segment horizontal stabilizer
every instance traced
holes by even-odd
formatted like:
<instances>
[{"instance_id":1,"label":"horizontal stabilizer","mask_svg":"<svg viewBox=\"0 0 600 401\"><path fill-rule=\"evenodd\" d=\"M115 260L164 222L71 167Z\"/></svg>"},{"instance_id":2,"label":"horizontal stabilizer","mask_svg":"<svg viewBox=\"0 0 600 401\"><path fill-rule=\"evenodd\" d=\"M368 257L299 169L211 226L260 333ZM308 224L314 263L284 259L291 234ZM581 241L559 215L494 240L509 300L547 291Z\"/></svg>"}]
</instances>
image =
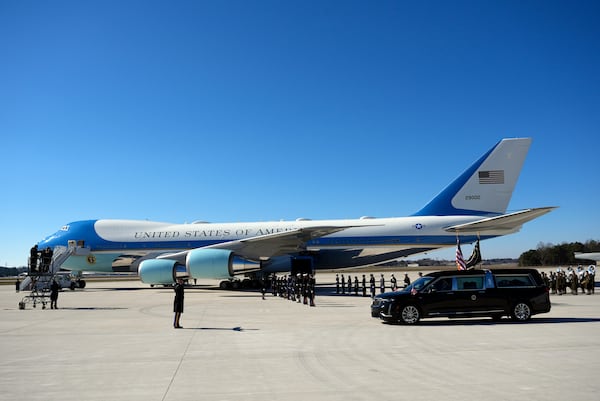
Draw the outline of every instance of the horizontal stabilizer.
<instances>
[{"instance_id":1,"label":"horizontal stabilizer","mask_svg":"<svg viewBox=\"0 0 600 401\"><path fill-rule=\"evenodd\" d=\"M518 229L523 224L547 213L555 209L557 207L543 207L539 208L526 209L516 212L479 220L474 222L457 225L446 228L445 230L449 232L471 233L482 233L487 231L506 230L510 231Z\"/></svg>"}]
</instances>

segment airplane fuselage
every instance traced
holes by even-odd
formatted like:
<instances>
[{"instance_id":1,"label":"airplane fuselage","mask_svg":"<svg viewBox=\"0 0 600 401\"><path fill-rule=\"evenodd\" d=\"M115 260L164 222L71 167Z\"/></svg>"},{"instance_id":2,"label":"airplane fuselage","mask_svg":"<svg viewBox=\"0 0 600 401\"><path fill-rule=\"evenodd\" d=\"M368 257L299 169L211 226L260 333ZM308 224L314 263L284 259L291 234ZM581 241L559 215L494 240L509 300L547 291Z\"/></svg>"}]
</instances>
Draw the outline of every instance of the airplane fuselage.
<instances>
[{"instance_id":1,"label":"airplane fuselage","mask_svg":"<svg viewBox=\"0 0 600 401\"><path fill-rule=\"evenodd\" d=\"M209 246L221 243L287 232L305 228L325 226L338 226L351 227L342 231L310 240L296 253L311 252L321 256L315 259L314 269L364 266L383 262L421 252L456 245L456 234L445 231L447 227L479 220L482 216L413 216L393 218L370 218L335 220L306 220L262 222L176 224L138 220L92 220L76 222L65 225L61 230L39 243L40 248L68 245L69 241L76 242L85 240L84 245L91 252L87 254L72 256L61 266L66 269L83 271L113 272L114 261L127 255L133 255L139 258L151 253L175 252ZM497 230L497 232L488 232L480 239L485 239L507 234L517 230ZM477 240L475 233L461 236L461 242L468 243ZM263 261L267 268L271 262Z\"/></svg>"}]
</instances>

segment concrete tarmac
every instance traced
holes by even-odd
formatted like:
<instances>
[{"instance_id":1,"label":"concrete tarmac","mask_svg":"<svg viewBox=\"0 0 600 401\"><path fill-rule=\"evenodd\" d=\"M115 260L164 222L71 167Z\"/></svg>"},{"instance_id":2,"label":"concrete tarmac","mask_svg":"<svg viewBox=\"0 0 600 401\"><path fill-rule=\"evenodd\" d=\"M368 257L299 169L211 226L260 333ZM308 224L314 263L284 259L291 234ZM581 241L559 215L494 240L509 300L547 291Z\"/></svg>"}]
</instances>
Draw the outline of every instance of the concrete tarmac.
<instances>
[{"instance_id":1,"label":"concrete tarmac","mask_svg":"<svg viewBox=\"0 0 600 401\"><path fill-rule=\"evenodd\" d=\"M0 400L245 400L396 400L561 400L596 401L600 392L600 300L598 295L552 295L552 312L537 316L527 323L516 324L507 319L497 323L489 319L448 320L436 319L424 320L417 326L388 325L370 317L370 298L335 295L334 274L317 275L319 287L316 308L268 295L263 301L259 292L235 292L200 286L186 289L182 329L173 329L173 291L169 288L151 288L137 281L92 282L83 290L60 292L57 310L35 308L17 309L23 293L16 294L13 286L0 286Z\"/></svg>"}]
</instances>

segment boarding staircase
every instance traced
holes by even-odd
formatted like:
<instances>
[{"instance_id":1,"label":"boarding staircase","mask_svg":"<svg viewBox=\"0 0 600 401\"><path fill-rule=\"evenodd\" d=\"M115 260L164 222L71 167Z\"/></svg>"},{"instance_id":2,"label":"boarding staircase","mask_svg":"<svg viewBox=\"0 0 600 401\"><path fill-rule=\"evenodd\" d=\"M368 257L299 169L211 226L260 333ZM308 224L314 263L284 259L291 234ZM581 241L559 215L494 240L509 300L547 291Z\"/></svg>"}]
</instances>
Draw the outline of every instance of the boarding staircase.
<instances>
[{"instance_id":1,"label":"boarding staircase","mask_svg":"<svg viewBox=\"0 0 600 401\"><path fill-rule=\"evenodd\" d=\"M56 246L53 250L52 260L49 263L39 259L33 264L31 258L28 262L29 269L26 278L21 282L19 287L20 291L29 291L29 294L24 296L22 300L19 304L19 309L25 309L25 305L31 302L34 309L39 302L44 309L49 300L50 287L55 276L59 272L62 265L72 254L89 254L90 249L77 246L75 243L70 241L69 246Z\"/></svg>"}]
</instances>

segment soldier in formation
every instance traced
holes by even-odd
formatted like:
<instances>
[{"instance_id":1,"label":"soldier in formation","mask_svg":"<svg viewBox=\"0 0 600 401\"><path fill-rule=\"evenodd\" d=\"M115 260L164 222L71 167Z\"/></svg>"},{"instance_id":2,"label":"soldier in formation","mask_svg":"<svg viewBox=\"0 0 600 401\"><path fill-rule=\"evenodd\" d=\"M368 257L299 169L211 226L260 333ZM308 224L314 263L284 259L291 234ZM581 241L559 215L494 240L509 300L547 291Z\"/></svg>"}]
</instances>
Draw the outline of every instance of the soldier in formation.
<instances>
[{"instance_id":1,"label":"soldier in formation","mask_svg":"<svg viewBox=\"0 0 600 401\"><path fill-rule=\"evenodd\" d=\"M315 306L315 288L316 282L313 274L297 274L279 277L273 274L271 281L273 296L277 296L294 302L307 304L305 305Z\"/></svg>"}]
</instances>

